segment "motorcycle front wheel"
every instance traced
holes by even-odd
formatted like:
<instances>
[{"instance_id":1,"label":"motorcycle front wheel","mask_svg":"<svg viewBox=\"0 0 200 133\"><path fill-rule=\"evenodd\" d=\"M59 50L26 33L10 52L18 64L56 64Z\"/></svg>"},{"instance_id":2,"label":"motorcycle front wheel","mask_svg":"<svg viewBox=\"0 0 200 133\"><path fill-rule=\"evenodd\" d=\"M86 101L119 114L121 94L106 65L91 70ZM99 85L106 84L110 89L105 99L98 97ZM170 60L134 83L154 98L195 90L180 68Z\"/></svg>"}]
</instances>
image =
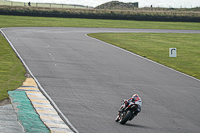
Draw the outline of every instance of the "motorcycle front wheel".
<instances>
[{"instance_id":1,"label":"motorcycle front wheel","mask_svg":"<svg viewBox=\"0 0 200 133\"><path fill-rule=\"evenodd\" d=\"M121 117L120 124L125 124L129 119L132 115L132 112L131 111L127 111L127 114L126 112L125 117L124 115L122 119Z\"/></svg>"},{"instance_id":2,"label":"motorcycle front wheel","mask_svg":"<svg viewBox=\"0 0 200 133\"><path fill-rule=\"evenodd\" d=\"M119 116L118 114L115 120L117 122L120 120Z\"/></svg>"}]
</instances>

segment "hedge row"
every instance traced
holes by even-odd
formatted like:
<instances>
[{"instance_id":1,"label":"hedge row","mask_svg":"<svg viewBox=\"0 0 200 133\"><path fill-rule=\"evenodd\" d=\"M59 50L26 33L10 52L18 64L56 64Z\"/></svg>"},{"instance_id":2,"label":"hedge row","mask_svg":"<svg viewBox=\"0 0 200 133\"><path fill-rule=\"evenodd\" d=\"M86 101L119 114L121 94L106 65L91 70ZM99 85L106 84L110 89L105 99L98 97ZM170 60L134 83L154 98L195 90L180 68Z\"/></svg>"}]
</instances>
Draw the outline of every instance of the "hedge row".
<instances>
[{"instance_id":1,"label":"hedge row","mask_svg":"<svg viewBox=\"0 0 200 133\"><path fill-rule=\"evenodd\" d=\"M82 11L67 11L51 10L47 10L41 9L43 10L29 9L28 10L20 9L0 8L0 14L3 15L8 15L27 16L48 17L53 17L72 18L79 18L98 19L105 19L124 20L129 20L148 21L162 21L181 22L200 22L200 17L192 16L179 16L155 14L144 14L140 13L134 14L126 14L122 13L120 14L115 12L109 11L111 12L100 12L102 13L91 11L92 12L86 11L88 12Z\"/></svg>"}]
</instances>

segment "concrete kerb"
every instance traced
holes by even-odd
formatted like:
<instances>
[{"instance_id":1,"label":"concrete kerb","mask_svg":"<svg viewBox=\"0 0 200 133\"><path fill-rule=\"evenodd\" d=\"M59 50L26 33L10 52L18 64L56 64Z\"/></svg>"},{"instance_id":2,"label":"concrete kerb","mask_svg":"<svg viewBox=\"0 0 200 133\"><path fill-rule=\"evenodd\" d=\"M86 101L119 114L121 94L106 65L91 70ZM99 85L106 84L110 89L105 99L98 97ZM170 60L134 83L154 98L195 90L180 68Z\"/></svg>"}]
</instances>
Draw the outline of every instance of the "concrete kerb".
<instances>
[{"instance_id":1,"label":"concrete kerb","mask_svg":"<svg viewBox=\"0 0 200 133\"><path fill-rule=\"evenodd\" d=\"M13 108L13 105L11 104L5 104L7 105L0 106L0 115L1 113L0 118L0 133L24 133L24 131L25 131L23 126L22 125L18 120L17 116Z\"/></svg>"},{"instance_id":2,"label":"concrete kerb","mask_svg":"<svg viewBox=\"0 0 200 133\"><path fill-rule=\"evenodd\" d=\"M50 97L45 91L42 87L38 81L34 76L26 64L17 51L7 37L3 32L2 30L3 28L2 29L1 27L0 32L6 39L16 54L18 58L19 58L27 71L31 76L35 82L38 86L38 88L41 92L41 94L43 94L47 99L47 101L48 99L53 107L54 107L55 111L57 111L58 114L62 119L68 126L69 129L67 130L70 132L80 133L79 132L69 121L60 110L54 102ZM53 130L52 132L56 133L57 132ZM43 115L42 118L44 118Z\"/></svg>"}]
</instances>

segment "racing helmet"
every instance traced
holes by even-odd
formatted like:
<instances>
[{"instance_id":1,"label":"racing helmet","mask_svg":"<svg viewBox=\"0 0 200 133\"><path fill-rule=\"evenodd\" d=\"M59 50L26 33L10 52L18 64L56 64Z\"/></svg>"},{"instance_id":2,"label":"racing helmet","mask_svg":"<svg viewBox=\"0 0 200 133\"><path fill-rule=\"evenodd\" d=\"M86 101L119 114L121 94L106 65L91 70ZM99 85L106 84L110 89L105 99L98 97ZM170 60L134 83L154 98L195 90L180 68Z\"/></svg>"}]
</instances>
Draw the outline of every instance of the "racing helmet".
<instances>
[{"instance_id":1,"label":"racing helmet","mask_svg":"<svg viewBox=\"0 0 200 133\"><path fill-rule=\"evenodd\" d=\"M139 98L139 95L138 94L135 94L131 97L135 99Z\"/></svg>"}]
</instances>

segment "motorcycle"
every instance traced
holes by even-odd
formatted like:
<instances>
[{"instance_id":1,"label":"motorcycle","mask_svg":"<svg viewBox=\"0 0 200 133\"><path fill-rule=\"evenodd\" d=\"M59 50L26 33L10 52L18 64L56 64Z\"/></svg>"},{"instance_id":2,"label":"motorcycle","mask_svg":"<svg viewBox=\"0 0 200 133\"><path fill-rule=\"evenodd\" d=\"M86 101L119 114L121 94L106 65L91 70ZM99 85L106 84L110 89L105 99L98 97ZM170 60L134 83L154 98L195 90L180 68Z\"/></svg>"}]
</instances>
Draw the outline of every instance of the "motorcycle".
<instances>
[{"instance_id":1,"label":"motorcycle","mask_svg":"<svg viewBox=\"0 0 200 133\"><path fill-rule=\"evenodd\" d=\"M125 104L122 104L121 108L121 112L120 110L119 112L115 120L115 121L120 123L121 124L125 124L128 120L131 121L134 117L134 112L137 111L138 107L138 104L136 104L132 102L126 107L125 108Z\"/></svg>"}]
</instances>

